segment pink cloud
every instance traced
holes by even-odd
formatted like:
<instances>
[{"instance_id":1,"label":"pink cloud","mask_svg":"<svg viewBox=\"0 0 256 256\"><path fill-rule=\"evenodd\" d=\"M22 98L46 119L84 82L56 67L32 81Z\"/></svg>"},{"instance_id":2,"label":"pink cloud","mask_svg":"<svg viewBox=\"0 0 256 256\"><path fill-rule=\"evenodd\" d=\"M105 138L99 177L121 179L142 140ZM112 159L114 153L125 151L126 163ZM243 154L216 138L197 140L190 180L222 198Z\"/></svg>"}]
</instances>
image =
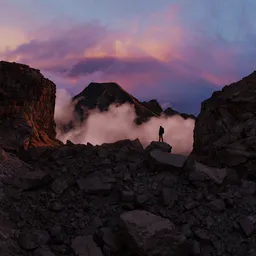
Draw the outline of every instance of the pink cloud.
<instances>
[{"instance_id":1,"label":"pink cloud","mask_svg":"<svg viewBox=\"0 0 256 256\"><path fill-rule=\"evenodd\" d=\"M111 29L95 21L90 23L68 26L59 25L44 27L30 34L26 42L22 42L14 49L10 49L0 53L0 57L6 60L26 63L36 68L42 69L45 74L56 82L59 87L73 87L77 92L91 81L115 81L133 93L148 95L163 95L167 93L176 97L182 94L190 95L192 91L198 88L206 94L212 90L212 85L219 86L229 83L239 78L241 73L236 67L240 57L236 46L231 47L221 38L208 37L205 33L192 31L177 19L181 13L180 6L175 6L160 13L155 13L148 17L148 27L142 29L139 17L131 24L130 29L123 31Z\"/></svg>"}]
</instances>

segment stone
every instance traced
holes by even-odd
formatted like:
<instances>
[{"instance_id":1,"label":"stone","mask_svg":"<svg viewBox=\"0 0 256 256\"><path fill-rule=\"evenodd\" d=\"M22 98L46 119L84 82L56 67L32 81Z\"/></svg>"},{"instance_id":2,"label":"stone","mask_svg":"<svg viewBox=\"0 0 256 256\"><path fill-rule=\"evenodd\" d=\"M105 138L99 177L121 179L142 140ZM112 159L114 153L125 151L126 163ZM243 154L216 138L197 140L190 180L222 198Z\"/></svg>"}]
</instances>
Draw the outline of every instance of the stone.
<instances>
[{"instance_id":1,"label":"stone","mask_svg":"<svg viewBox=\"0 0 256 256\"><path fill-rule=\"evenodd\" d=\"M57 212L62 211L64 207L64 205L56 201L52 201L51 203L50 201L49 208L51 210Z\"/></svg>"},{"instance_id":2,"label":"stone","mask_svg":"<svg viewBox=\"0 0 256 256\"><path fill-rule=\"evenodd\" d=\"M181 233L185 235L187 238L191 237L193 233L189 224L186 224L182 226L181 229Z\"/></svg>"},{"instance_id":3,"label":"stone","mask_svg":"<svg viewBox=\"0 0 256 256\"><path fill-rule=\"evenodd\" d=\"M159 165L163 165L167 167L182 168L185 162L187 157L182 155L174 154L172 154L165 152L154 150L150 152L150 156L151 158L154 162L155 163Z\"/></svg>"},{"instance_id":4,"label":"stone","mask_svg":"<svg viewBox=\"0 0 256 256\"><path fill-rule=\"evenodd\" d=\"M134 202L135 195L133 191L122 191L122 201L127 202Z\"/></svg>"},{"instance_id":5,"label":"stone","mask_svg":"<svg viewBox=\"0 0 256 256\"><path fill-rule=\"evenodd\" d=\"M20 233L19 238L19 244L22 249L27 250L32 250L37 248L43 245L47 244L50 238L48 232L44 230L28 230Z\"/></svg>"},{"instance_id":6,"label":"stone","mask_svg":"<svg viewBox=\"0 0 256 256\"><path fill-rule=\"evenodd\" d=\"M102 239L104 243L110 250L110 252L114 252L114 253L118 252L121 248L122 244L121 243L119 238L118 240L118 235L114 233L111 229L107 227L104 227L100 229L100 231L102 235Z\"/></svg>"},{"instance_id":7,"label":"stone","mask_svg":"<svg viewBox=\"0 0 256 256\"><path fill-rule=\"evenodd\" d=\"M32 171L26 172L21 175L18 174L15 180L14 179L14 184L18 186L20 188L24 190L37 189L42 187L48 184L51 180L51 178L49 174L43 171L39 170L37 171Z\"/></svg>"},{"instance_id":8,"label":"stone","mask_svg":"<svg viewBox=\"0 0 256 256\"><path fill-rule=\"evenodd\" d=\"M167 206L172 207L174 204L178 199L177 192L173 189L167 188L163 188L162 191L162 199L164 206Z\"/></svg>"},{"instance_id":9,"label":"stone","mask_svg":"<svg viewBox=\"0 0 256 256\"><path fill-rule=\"evenodd\" d=\"M140 195L136 195L135 203L140 206L147 202L150 198L148 194L142 194Z\"/></svg>"},{"instance_id":10,"label":"stone","mask_svg":"<svg viewBox=\"0 0 256 256\"><path fill-rule=\"evenodd\" d=\"M243 230L245 234L249 237L256 233L256 217L255 215L252 215L245 217L240 220L239 223Z\"/></svg>"},{"instance_id":11,"label":"stone","mask_svg":"<svg viewBox=\"0 0 256 256\"><path fill-rule=\"evenodd\" d=\"M88 194L94 195L97 194L107 195L111 193L113 186L111 183L104 183L99 176L93 176L85 179L78 179L77 182L78 185L81 190L83 190Z\"/></svg>"},{"instance_id":12,"label":"stone","mask_svg":"<svg viewBox=\"0 0 256 256\"><path fill-rule=\"evenodd\" d=\"M255 194L256 190L256 183L252 181L243 180L240 188L240 194L244 196L252 195Z\"/></svg>"},{"instance_id":13,"label":"stone","mask_svg":"<svg viewBox=\"0 0 256 256\"><path fill-rule=\"evenodd\" d=\"M40 248L36 249L33 253L33 256L55 256L55 254L48 248Z\"/></svg>"},{"instance_id":14,"label":"stone","mask_svg":"<svg viewBox=\"0 0 256 256\"><path fill-rule=\"evenodd\" d=\"M126 240L128 245L134 244L135 246L133 249L135 253L139 253L143 255L154 256L158 255L167 256L178 255L178 252L184 244L186 240L186 237L178 231L173 223L169 220L153 214L149 212L140 210L135 210L124 213L120 216L124 229L127 235L130 239Z\"/></svg>"},{"instance_id":15,"label":"stone","mask_svg":"<svg viewBox=\"0 0 256 256\"><path fill-rule=\"evenodd\" d=\"M74 182L65 177L60 177L53 181L53 182L51 186L52 191L57 194L60 195L70 187L73 183Z\"/></svg>"},{"instance_id":16,"label":"stone","mask_svg":"<svg viewBox=\"0 0 256 256\"><path fill-rule=\"evenodd\" d=\"M197 238L203 241L209 241L207 242L211 241L209 234L206 230L201 228L198 228L194 230L194 233Z\"/></svg>"},{"instance_id":17,"label":"stone","mask_svg":"<svg viewBox=\"0 0 256 256\"><path fill-rule=\"evenodd\" d=\"M75 237L72 241L71 247L72 247L77 256L104 256L101 250L96 244L94 241L92 236L90 235L86 236L79 236Z\"/></svg>"},{"instance_id":18,"label":"stone","mask_svg":"<svg viewBox=\"0 0 256 256\"><path fill-rule=\"evenodd\" d=\"M205 165L201 163L196 162L192 171L191 172L189 176L189 180L192 181L199 181L210 180L217 184L222 184L222 183L227 175L227 170L224 168L213 168Z\"/></svg>"},{"instance_id":19,"label":"stone","mask_svg":"<svg viewBox=\"0 0 256 256\"><path fill-rule=\"evenodd\" d=\"M145 152L150 153L152 151L159 151L169 153L171 152L172 148L170 145L164 142L161 142L153 141L145 148Z\"/></svg>"},{"instance_id":20,"label":"stone","mask_svg":"<svg viewBox=\"0 0 256 256\"><path fill-rule=\"evenodd\" d=\"M199 203L195 201L191 200L188 200L184 205L184 206L186 210L190 210L197 207L198 205L199 207Z\"/></svg>"},{"instance_id":21,"label":"stone","mask_svg":"<svg viewBox=\"0 0 256 256\"><path fill-rule=\"evenodd\" d=\"M225 210L226 208L225 201L221 199L219 199L211 201L208 205L211 210L216 212L220 212Z\"/></svg>"}]
</instances>

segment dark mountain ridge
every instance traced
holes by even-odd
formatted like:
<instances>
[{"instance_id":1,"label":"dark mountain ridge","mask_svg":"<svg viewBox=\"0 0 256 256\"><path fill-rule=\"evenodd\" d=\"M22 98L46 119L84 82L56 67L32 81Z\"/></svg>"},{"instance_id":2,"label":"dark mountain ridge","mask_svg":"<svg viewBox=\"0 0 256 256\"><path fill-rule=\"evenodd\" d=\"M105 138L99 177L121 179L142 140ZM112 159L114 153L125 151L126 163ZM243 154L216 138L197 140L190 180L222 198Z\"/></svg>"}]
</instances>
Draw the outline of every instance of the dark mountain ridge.
<instances>
[{"instance_id":1,"label":"dark mountain ridge","mask_svg":"<svg viewBox=\"0 0 256 256\"><path fill-rule=\"evenodd\" d=\"M162 115L168 116L179 115L186 119L191 118L196 119L193 115L184 114L170 108L168 108L164 111L156 99L151 100L147 102L141 102L136 98L124 90L121 86L116 83L112 82L104 83L98 83L92 82L80 93L72 98L72 102L74 106L76 114L78 114L80 121L84 121L88 115L90 110L97 108L101 111L107 111L110 105L115 104L118 106L126 103L134 105L135 111L137 116L136 121L137 125L147 121L152 117L159 117Z\"/></svg>"}]
</instances>

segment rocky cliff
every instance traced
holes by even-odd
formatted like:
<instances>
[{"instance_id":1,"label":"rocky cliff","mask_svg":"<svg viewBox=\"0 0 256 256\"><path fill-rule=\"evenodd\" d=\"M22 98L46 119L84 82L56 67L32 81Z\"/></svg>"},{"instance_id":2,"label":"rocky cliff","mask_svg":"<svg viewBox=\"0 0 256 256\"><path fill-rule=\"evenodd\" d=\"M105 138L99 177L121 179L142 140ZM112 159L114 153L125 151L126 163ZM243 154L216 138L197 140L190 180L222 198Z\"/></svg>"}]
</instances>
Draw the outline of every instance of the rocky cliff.
<instances>
[{"instance_id":1,"label":"rocky cliff","mask_svg":"<svg viewBox=\"0 0 256 256\"><path fill-rule=\"evenodd\" d=\"M43 77L39 70L33 69L26 65L1 61L0 64L0 147L11 150L18 150L22 148L28 149L29 147L61 144L55 138L55 126L54 117L55 97L56 87L54 83Z\"/></svg>"},{"instance_id":2,"label":"rocky cliff","mask_svg":"<svg viewBox=\"0 0 256 256\"><path fill-rule=\"evenodd\" d=\"M256 147L256 71L248 76L237 82L224 87L221 91L214 92L210 98L201 103L201 111L196 121L194 132L194 145L192 154L199 161L206 164L212 165L236 167L243 166L246 170L255 169L256 155L255 151Z\"/></svg>"}]
</instances>

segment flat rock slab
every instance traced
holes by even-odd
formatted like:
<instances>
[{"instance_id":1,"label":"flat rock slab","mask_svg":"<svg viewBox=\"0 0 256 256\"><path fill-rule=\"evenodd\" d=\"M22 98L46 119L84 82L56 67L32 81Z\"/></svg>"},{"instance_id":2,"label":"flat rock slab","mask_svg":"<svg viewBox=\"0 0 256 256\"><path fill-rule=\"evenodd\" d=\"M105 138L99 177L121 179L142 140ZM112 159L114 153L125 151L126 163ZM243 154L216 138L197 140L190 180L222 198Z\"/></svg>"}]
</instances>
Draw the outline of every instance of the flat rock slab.
<instances>
[{"instance_id":1,"label":"flat rock slab","mask_svg":"<svg viewBox=\"0 0 256 256\"><path fill-rule=\"evenodd\" d=\"M175 226L172 222L167 219L155 215L149 212L141 210L136 210L123 213L120 217L122 222L124 226L125 232L129 240L126 239L130 246L134 245L133 249L135 253L138 253L138 255L157 256L174 256L183 255L180 250L186 239L184 235L178 232Z\"/></svg>"},{"instance_id":2,"label":"flat rock slab","mask_svg":"<svg viewBox=\"0 0 256 256\"><path fill-rule=\"evenodd\" d=\"M167 152L164 152L155 150L151 152L150 153L151 158L157 162L157 163L165 165L172 166L170 167L182 168L187 158L187 156L176 154L171 154Z\"/></svg>"}]
</instances>

